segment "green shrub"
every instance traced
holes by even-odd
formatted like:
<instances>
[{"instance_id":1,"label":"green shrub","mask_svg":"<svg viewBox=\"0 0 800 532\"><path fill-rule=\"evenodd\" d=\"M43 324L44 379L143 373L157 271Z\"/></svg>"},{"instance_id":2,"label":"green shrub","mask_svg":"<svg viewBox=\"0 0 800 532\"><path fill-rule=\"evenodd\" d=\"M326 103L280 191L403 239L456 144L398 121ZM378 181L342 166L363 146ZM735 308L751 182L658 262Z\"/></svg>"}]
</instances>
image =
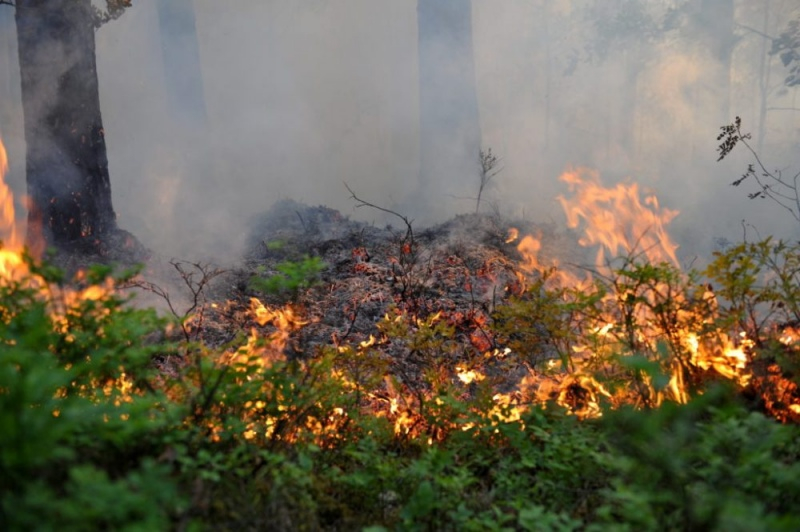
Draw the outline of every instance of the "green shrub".
<instances>
[{"instance_id":1,"label":"green shrub","mask_svg":"<svg viewBox=\"0 0 800 532\"><path fill-rule=\"evenodd\" d=\"M797 438L797 428L780 425L758 413L749 413L732 401L730 391L724 388L711 389L685 406L667 403L657 410L645 412L626 407L606 414L603 424L609 443L609 451L602 459L613 474L612 488L605 490L606 502L597 512L598 523L624 523L626 529L781 530L796 530L800 523L800 467L797 460L800 449Z\"/></svg>"},{"instance_id":2,"label":"green shrub","mask_svg":"<svg viewBox=\"0 0 800 532\"><path fill-rule=\"evenodd\" d=\"M738 404L731 390L706 387L684 406L667 400L644 409L599 407L599 419L582 421L557 404L502 403L490 376L468 385L456 379L456 364L480 361L458 343L454 329L436 314L423 318L392 310L379 324L376 341L328 346L297 360L286 360L269 339L239 338L226 348L214 350L187 342L176 345L142 341L164 325L151 310L136 310L106 288L107 270L94 270L82 283L94 296L72 299L59 274L45 266L35 286L25 281L0 283L0 529L124 529L155 530L177 528L301 530L350 529L389 530L646 530L650 529L789 530L800 528L800 434L797 425L781 425ZM712 333L698 282L675 275L671 267L625 264L587 296L541 285L505 310L498 310L503 336L523 346L532 338L563 356L560 371L571 369L574 341L597 347L610 376L603 382L663 390L672 362L685 355L667 333L682 310L705 316L693 323L699 334ZM645 307L664 333L649 345L628 334L642 326L626 319ZM609 311L622 321L609 337L594 337L582 327L595 324ZM726 301L754 297L762 285L722 286ZM152 356L168 353L180 360L173 378L156 371ZM724 276L750 253L745 250L717 265L717 275ZM735 305L719 309L724 322L741 315ZM615 289L628 295L604 303L598 295ZM775 284L784 298L794 298L791 286ZM542 368L532 348L523 361ZM400 414L410 419L407 431L396 429Z\"/></svg>"},{"instance_id":3,"label":"green shrub","mask_svg":"<svg viewBox=\"0 0 800 532\"><path fill-rule=\"evenodd\" d=\"M301 261L284 261L275 266L278 273L265 277L261 276L266 272L262 267L259 275L250 278L250 287L254 290L285 297L290 300L296 300L302 290L308 289L319 281L319 274L326 268L326 264L317 256L305 256Z\"/></svg>"},{"instance_id":4,"label":"green shrub","mask_svg":"<svg viewBox=\"0 0 800 532\"><path fill-rule=\"evenodd\" d=\"M162 395L152 389L150 360L154 347L141 346L141 337L160 324L153 311L129 309L120 298L106 291L107 285L99 280L103 272L90 272L87 289L98 291L95 297L73 299L71 289L59 283L62 276L50 269L41 268L33 270L44 277L0 281L0 440L0 529L164 528L183 505L168 467L157 463L163 432L177 420Z\"/></svg>"}]
</instances>

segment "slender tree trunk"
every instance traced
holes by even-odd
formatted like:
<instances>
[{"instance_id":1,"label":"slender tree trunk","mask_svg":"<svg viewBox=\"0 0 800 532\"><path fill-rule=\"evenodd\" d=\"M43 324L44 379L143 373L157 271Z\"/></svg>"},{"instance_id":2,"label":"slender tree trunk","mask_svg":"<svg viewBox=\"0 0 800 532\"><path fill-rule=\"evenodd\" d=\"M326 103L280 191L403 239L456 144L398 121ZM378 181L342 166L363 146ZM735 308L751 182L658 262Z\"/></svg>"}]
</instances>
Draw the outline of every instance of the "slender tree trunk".
<instances>
[{"instance_id":1,"label":"slender tree trunk","mask_svg":"<svg viewBox=\"0 0 800 532\"><path fill-rule=\"evenodd\" d=\"M544 138L542 144L545 156L547 154L550 146L551 107L552 81L552 46L550 34L550 5L544 2L542 10L544 29L546 63L545 68L545 104L544 127Z\"/></svg>"},{"instance_id":2,"label":"slender tree trunk","mask_svg":"<svg viewBox=\"0 0 800 532\"><path fill-rule=\"evenodd\" d=\"M766 130L767 108L771 70L770 65L772 57L769 53L768 44L771 44L767 39L763 39L761 49L761 61L759 75L759 103L757 145L757 152L763 154ZM769 30L769 22L771 9L771 0L765 0L763 9L764 13L762 27L762 33L767 35Z\"/></svg>"},{"instance_id":3,"label":"slender tree trunk","mask_svg":"<svg viewBox=\"0 0 800 532\"><path fill-rule=\"evenodd\" d=\"M622 89L623 101L623 106L620 118L621 119L619 134L620 143L632 164L638 161L640 155L637 134L637 115L639 108L639 93L638 89L639 78L645 68L645 58L636 50L623 52L625 75L625 85Z\"/></svg>"},{"instance_id":4,"label":"slender tree trunk","mask_svg":"<svg viewBox=\"0 0 800 532\"><path fill-rule=\"evenodd\" d=\"M15 93L12 87L12 80L14 80L11 70L11 65L16 63L16 58L12 56L12 46L14 18L14 10L9 6L0 5L0 96L0 125L1 127L6 114L6 107L13 105L10 96ZM2 133L2 129L0 126L0 133Z\"/></svg>"},{"instance_id":5,"label":"slender tree trunk","mask_svg":"<svg viewBox=\"0 0 800 532\"><path fill-rule=\"evenodd\" d=\"M700 42L705 45L714 58L718 63L715 69L715 83L719 91L718 115L715 123L720 124L729 123L732 118L730 114L731 88L731 75L733 52L736 44L737 38L734 32L734 21L735 11L734 0L700 0L698 4L699 16L696 22L706 38Z\"/></svg>"},{"instance_id":6,"label":"slender tree trunk","mask_svg":"<svg viewBox=\"0 0 800 532\"><path fill-rule=\"evenodd\" d=\"M420 172L421 188L429 200L441 201L440 194L445 193L457 194L474 193L477 189L480 173L479 154L481 147L481 135L477 100L472 33L471 0L417 0L420 94Z\"/></svg>"},{"instance_id":7,"label":"slender tree trunk","mask_svg":"<svg viewBox=\"0 0 800 532\"><path fill-rule=\"evenodd\" d=\"M206 121L206 109L201 65L193 0L157 0L157 7L164 71L169 107L179 124L191 127L204 125Z\"/></svg>"},{"instance_id":8,"label":"slender tree trunk","mask_svg":"<svg viewBox=\"0 0 800 532\"><path fill-rule=\"evenodd\" d=\"M33 238L32 229L39 227L47 244L71 251L88 251L96 249L103 240L117 230L116 216L113 210L105 141L100 108L95 52L95 33L91 0L16 0L16 16L25 136L28 192L31 201L28 239Z\"/></svg>"}]
</instances>

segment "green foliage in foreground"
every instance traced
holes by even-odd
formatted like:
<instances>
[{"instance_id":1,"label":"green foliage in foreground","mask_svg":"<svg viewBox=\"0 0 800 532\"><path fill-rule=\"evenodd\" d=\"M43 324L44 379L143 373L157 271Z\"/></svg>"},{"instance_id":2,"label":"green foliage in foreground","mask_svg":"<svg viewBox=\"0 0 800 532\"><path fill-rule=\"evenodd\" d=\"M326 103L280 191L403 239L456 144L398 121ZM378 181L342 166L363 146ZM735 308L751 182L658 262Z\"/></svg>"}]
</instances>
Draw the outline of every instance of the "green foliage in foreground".
<instances>
[{"instance_id":1,"label":"green foliage in foreground","mask_svg":"<svg viewBox=\"0 0 800 532\"><path fill-rule=\"evenodd\" d=\"M427 437L396 436L391 423L364 410L363 389L329 378L342 363L333 351L311 362L275 362L265 367L221 359L197 346L142 342L163 325L151 311L134 310L113 294L71 304L57 292L59 279L45 272L52 301L44 303L41 290L19 282L0 285L0 530L170 529L385 530L637 530L681 529L726 530L800 530L800 429L777 423L738 405L730 389L712 388L683 407L667 402L658 409L606 411L599 421L580 421L555 405L529 408L518 422L500 422L483 392L466 401L460 383L438 379L435 391L440 400L428 406L458 414L461 425L429 446ZM151 362L154 356L180 356L185 362L178 378L159 374ZM447 328L431 328L428 345L447 344Z\"/></svg>"}]
</instances>

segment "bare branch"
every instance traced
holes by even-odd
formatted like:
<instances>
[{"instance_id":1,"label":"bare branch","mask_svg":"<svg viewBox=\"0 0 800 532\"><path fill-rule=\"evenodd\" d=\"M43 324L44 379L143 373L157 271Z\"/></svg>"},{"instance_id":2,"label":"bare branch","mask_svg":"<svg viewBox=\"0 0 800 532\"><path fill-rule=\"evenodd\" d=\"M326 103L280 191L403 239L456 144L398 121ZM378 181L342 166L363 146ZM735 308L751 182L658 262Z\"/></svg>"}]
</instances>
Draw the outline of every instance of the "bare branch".
<instances>
[{"instance_id":1,"label":"bare branch","mask_svg":"<svg viewBox=\"0 0 800 532\"><path fill-rule=\"evenodd\" d=\"M498 167L500 160L497 156L492 153L492 149L488 148L485 152L482 148L479 152L479 160L481 167L478 195L476 199L476 208L475 212L478 213L480 207L481 199L484 189L489 185L491 180L504 169L502 166Z\"/></svg>"},{"instance_id":2,"label":"bare branch","mask_svg":"<svg viewBox=\"0 0 800 532\"><path fill-rule=\"evenodd\" d=\"M173 299L168 291L159 285L142 279L134 279L123 287L128 288L138 288L154 294L165 301L172 315L179 321L184 337L189 342L191 338L188 322L194 312L202 323L204 315L205 291L212 280L225 272L225 270L214 268L207 264L195 263L185 261L171 260L170 263L178 274L183 284L188 290L190 294L189 306L181 312L174 303Z\"/></svg>"},{"instance_id":3,"label":"bare branch","mask_svg":"<svg viewBox=\"0 0 800 532\"><path fill-rule=\"evenodd\" d=\"M774 41L776 38L765 33L757 29L751 27L747 25L736 23L736 27L737 26L759 36L771 41Z\"/></svg>"},{"instance_id":4,"label":"bare branch","mask_svg":"<svg viewBox=\"0 0 800 532\"><path fill-rule=\"evenodd\" d=\"M351 198L358 202L355 208L365 207L369 207L395 216L399 218L403 221L407 229L406 238L412 246L414 242L412 224L413 220L410 220L405 216L397 212L374 204L363 200L356 196L352 189L345 182L344 185L351 195Z\"/></svg>"}]
</instances>

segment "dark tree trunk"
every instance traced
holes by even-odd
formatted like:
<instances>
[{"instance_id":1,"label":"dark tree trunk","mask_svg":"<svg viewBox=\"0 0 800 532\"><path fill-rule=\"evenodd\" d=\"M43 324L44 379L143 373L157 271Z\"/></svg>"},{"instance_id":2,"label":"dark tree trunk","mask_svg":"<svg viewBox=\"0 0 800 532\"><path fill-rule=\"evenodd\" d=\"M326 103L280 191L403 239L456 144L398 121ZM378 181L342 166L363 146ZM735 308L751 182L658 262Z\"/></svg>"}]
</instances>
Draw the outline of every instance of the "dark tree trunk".
<instances>
[{"instance_id":1,"label":"dark tree trunk","mask_svg":"<svg viewBox=\"0 0 800 532\"><path fill-rule=\"evenodd\" d=\"M0 135L2 132L4 123L6 122L10 107L15 107L14 100L10 95L16 95L18 89L11 85L16 81L15 77L12 73L12 67L16 62L16 50L12 43L14 33L13 29L14 25L14 13L10 6L6 6L0 5L0 94L2 97L0 100Z\"/></svg>"},{"instance_id":2,"label":"dark tree trunk","mask_svg":"<svg viewBox=\"0 0 800 532\"><path fill-rule=\"evenodd\" d=\"M420 174L422 191L437 194L448 192L459 194L477 192L480 176L479 154L481 147L481 136L476 88L472 33L471 0L418 0L418 27L420 94ZM442 198L429 198L435 202Z\"/></svg>"},{"instance_id":3,"label":"dark tree trunk","mask_svg":"<svg viewBox=\"0 0 800 532\"><path fill-rule=\"evenodd\" d=\"M734 0L701 0L690 3L690 16L694 23L692 29L698 37L699 46L708 51L711 58L716 62L711 73L711 77L718 92L717 102L712 112L716 111L714 124L726 124L732 121L730 109L731 74L733 54L737 41L737 37L735 33L735 9Z\"/></svg>"},{"instance_id":4,"label":"dark tree trunk","mask_svg":"<svg viewBox=\"0 0 800 532\"><path fill-rule=\"evenodd\" d=\"M112 203L106 149L100 106L95 51L95 32L91 0L16 0L16 18L26 146L27 184L30 201L28 241L34 236L31 232L40 229L46 244L71 251L95 249L118 229Z\"/></svg>"},{"instance_id":5,"label":"dark tree trunk","mask_svg":"<svg viewBox=\"0 0 800 532\"><path fill-rule=\"evenodd\" d=\"M157 5L164 71L169 106L179 124L191 127L203 125L206 120L206 110L201 66L193 0L158 0Z\"/></svg>"},{"instance_id":6,"label":"dark tree trunk","mask_svg":"<svg viewBox=\"0 0 800 532\"><path fill-rule=\"evenodd\" d=\"M723 119L719 124L724 124L731 120L730 108L731 102L731 75L733 60L733 53L738 40L735 31L735 9L734 0L705 0L704 10L708 13L713 13L715 17L708 17L713 21L709 31L715 38L712 42L711 50L719 63L719 71L718 76L721 95L721 101L718 115Z\"/></svg>"}]
</instances>

